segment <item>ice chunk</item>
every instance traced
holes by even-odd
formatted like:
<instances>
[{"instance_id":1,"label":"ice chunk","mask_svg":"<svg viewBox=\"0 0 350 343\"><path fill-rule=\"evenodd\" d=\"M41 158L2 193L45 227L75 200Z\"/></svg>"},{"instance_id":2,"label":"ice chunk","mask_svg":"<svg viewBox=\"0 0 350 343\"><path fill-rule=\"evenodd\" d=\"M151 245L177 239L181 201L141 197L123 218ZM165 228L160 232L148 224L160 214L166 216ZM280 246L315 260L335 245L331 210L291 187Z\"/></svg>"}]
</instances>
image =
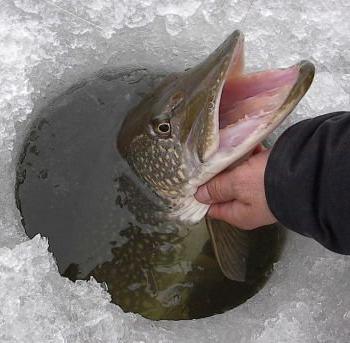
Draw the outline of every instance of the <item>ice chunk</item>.
<instances>
[{"instance_id":1,"label":"ice chunk","mask_svg":"<svg viewBox=\"0 0 350 343\"><path fill-rule=\"evenodd\" d=\"M195 0L187 0L179 2L179 1L175 2L173 1L165 0L163 1L159 1L157 5L157 13L160 15L177 15L185 18L190 17L195 14L197 10L200 6L201 5L201 1Z\"/></svg>"},{"instance_id":2,"label":"ice chunk","mask_svg":"<svg viewBox=\"0 0 350 343\"><path fill-rule=\"evenodd\" d=\"M195 64L216 47L232 29L240 28L246 35L247 68L251 70L292 65L301 59L311 58L317 66L317 76L311 89L284 127L299 120L332 110L349 109L350 82L349 57L350 35L350 6L348 0L282 1L243 0L225 1L203 0L170 1L166 0L90 0L8 0L1 3L0 20L0 273L0 342L212 342L331 342L348 343L350 335L350 259L329 252L311 240L290 233L281 259L268 283L262 291L243 305L222 315L200 320L185 322L150 322L136 315L124 314L117 306L110 304L108 294L94 281L73 283L59 276L54 260L47 250L47 242L37 237L29 241L23 231L14 198L15 164L23 142L23 136L36 110L57 94L88 75L102 68L151 65L172 70L181 70Z\"/></svg>"},{"instance_id":3,"label":"ice chunk","mask_svg":"<svg viewBox=\"0 0 350 343\"><path fill-rule=\"evenodd\" d=\"M115 318L121 315L121 310L116 307L111 307L109 295L93 279L89 282L78 282L74 284L67 279L63 278L58 274L57 267L54 260L47 250L48 246L47 241L37 236L30 241L17 245L14 249L4 248L0 249L0 273L1 277L0 300L2 305L0 310L1 326L0 341L23 342L37 342L52 341L56 342L79 341L82 337L86 337L92 341L98 340L101 334L101 330L107 330L116 341L124 336L123 320L113 323ZM131 316L125 316L125 320L130 320Z\"/></svg>"},{"instance_id":4,"label":"ice chunk","mask_svg":"<svg viewBox=\"0 0 350 343\"><path fill-rule=\"evenodd\" d=\"M167 14L166 28L167 32L172 36L174 36L180 33L183 29L184 23L183 19L179 16L174 14L169 14L168 16Z\"/></svg>"}]
</instances>

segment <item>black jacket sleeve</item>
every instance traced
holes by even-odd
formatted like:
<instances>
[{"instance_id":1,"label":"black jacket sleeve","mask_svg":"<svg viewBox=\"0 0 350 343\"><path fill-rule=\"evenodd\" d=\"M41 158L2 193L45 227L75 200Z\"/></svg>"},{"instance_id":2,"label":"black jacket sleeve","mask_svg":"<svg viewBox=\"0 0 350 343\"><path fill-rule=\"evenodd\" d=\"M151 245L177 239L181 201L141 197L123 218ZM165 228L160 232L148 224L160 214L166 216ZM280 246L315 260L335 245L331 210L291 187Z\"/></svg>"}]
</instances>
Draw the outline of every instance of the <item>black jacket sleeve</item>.
<instances>
[{"instance_id":1,"label":"black jacket sleeve","mask_svg":"<svg viewBox=\"0 0 350 343\"><path fill-rule=\"evenodd\" d=\"M330 250L344 254L350 254L350 112L337 112L302 121L287 129L277 141L270 154L265 172L265 188L268 204L272 212L281 223L288 228L299 233L313 238Z\"/></svg>"}]
</instances>

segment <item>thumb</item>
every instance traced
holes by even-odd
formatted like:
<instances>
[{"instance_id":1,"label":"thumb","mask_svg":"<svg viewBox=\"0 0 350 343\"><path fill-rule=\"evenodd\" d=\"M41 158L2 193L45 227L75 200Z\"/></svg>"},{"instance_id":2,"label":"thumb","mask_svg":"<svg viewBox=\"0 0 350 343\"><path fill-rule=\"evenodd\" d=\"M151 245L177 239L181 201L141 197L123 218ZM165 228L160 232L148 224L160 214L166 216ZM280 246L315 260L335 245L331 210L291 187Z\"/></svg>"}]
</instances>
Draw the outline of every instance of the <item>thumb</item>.
<instances>
[{"instance_id":1,"label":"thumb","mask_svg":"<svg viewBox=\"0 0 350 343\"><path fill-rule=\"evenodd\" d=\"M226 202L235 199L238 195L237 184L236 180L237 178L232 175L236 172L233 170L228 172L222 173L218 175L209 181L205 184L199 187L195 196L198 201L206 204L219 203Z\"/></svg>"}]
</instances>

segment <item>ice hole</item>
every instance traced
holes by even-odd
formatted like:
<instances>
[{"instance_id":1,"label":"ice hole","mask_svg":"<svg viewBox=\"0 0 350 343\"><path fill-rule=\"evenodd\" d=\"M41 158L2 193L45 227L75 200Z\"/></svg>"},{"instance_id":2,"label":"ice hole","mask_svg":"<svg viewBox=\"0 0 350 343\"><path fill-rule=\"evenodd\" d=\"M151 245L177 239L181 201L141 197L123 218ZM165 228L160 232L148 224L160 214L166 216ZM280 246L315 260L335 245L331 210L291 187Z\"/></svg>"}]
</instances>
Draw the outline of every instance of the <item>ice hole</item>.
<instances>
[{"instance_id":1,"label":"ice hole","mask_svg":"<svg viewBox=\"0 0 350 343\"><path fill-rule=\"evenodd\" d=\"M126 312L138 313L149 319L162 320L198 319L224 312L240 305L253 296L262 288L271 274L274 263L278 261L284 240L284 230L275 225L269 228L246 233L248 245L246 282L231 281L224 277L216 261L205 222L182 228L180 233L170 224L148 222L154 204L147 205L133 182L129 179L131 171L117 151L115 143L121 124L126 115L143 97L154 89L166 73L145 68L130 68L123 70L104 70L76 84L51 101L37 113L25 140L17 166L16 201L26 233L31 238L39 234L48 238L49 248L56 260L60 274L72 280L88 280L92 277L105 285L114 302ZM193 256L194 249L199 251Z\"/></svg>"}]
</instances>

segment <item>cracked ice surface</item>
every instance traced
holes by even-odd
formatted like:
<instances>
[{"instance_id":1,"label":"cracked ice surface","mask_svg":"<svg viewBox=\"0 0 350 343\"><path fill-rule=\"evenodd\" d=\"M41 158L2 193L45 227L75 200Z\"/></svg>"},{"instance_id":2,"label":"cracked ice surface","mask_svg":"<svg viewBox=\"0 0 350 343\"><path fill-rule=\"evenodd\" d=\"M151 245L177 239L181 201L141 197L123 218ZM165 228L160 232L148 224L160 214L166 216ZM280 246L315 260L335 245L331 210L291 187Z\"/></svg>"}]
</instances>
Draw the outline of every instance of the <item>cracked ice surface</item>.
<instances>
[{"instance_id":1,"label":"cracked ice surface","mask_svg":"<svg viewBox=\"0 0 350 343\"><path fill-rule=\"evenodd\" d=\"M29 240L24 233L14 199L15 162L23 140L24 133L32 118L31 113L57 94L85 76L106 66L151 65L181 70L198 62L218 45L228 33L239 27L246 35L247 67L252 69L289 65L307 57L317 65L317 76L311 89L283 128L299 120L334 110L349 109L350 83L350 4L348 0L293 0L261 1L187 0L181 1L159 0L66 0L1 0L0 19L0 307L0 342L7 342L270 342L333 342L348 343L350 335L350 259L327 251L311 240L290 233L285 251L268 283L260 293L243 305L227 313L207 319L184 322L151 322L133 314L124 314L117 306L110 304L108 294L95 281L73 283L59 276L54 260L47 250L47 242L39 237Z\"/></svg>"}]
</instances>

